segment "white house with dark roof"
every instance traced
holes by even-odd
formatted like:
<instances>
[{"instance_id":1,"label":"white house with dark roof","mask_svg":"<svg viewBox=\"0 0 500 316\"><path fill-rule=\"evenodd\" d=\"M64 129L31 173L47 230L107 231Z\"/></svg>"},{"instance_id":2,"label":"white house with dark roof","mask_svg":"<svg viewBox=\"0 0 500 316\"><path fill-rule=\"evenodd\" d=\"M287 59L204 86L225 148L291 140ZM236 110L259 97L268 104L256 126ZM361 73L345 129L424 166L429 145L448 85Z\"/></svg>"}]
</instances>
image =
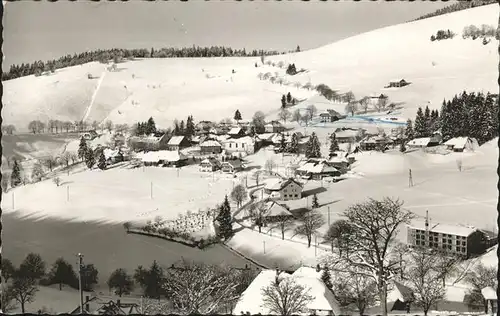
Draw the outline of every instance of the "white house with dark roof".
<instances>
[{"instance_id":1,"label":"white house with dark roof","mask_svg":"<svg viewBox=\"0 0 500 316\"><path fill-rule=\"evenodd\" d=\"M243 163L241 160L237 159L232 159L234 160L227 160L222 162L221 164L221 168L222 172L227 173L234 173L243 170Z\"/></svg>"},{"instance_id":2,"label":"white house with dark roof","mask_svg":"<svg viewBox=\"0 0 500 316\"><path fill-rule=\"evenodd\" d=\"M278 121L271 121L264 126L266 134L267 133L279 133L284 131L285 129L285 127Z\"/></svg>"},{"instance_id":3,"label":"white house with dark roof","mask_svg":"<svg viewBox=\"0 0 500 316\"><path fill-rule=\"evenodd\" d=\"M206 158L208 159L204 159L200 164L200 171L203 172L212 172L217 170L221 168L221 162L218 160L214 158Z\"/></svg>"},{"instance_id":4,"label":"white house with dark roof","mask_svg":"<svg viewBox=\"0 0 500 316\"><path fill-rule=\"evenodd\" d=\"M264 303L262 295L262 290L273 283L278 277L278 280L293 279L296 283L301 285L309 290L309 294L313 297L312 301L308 303L305 310L301 311L300 315L342 315L342 311L339 304L331 291L324 284L320 278L319 273L310 273L305 270L311 270L316 271L312 268L302 267L292 274L275 270L262 270L242 294L232 312L233 315L251 314L274 315Z\"/></svg>"},{"instance_id":5,"label":"white house with dark roof","mask_svg":"<svg viewBox=\"0 0 500 316\"><path fill-rule=\"evenodd\" d=\"M314 180L321 180L323 177L340 176L342 172L324 159L308 159L305 163L295 170L295 173L300 176L306 178L310 178Z\"/></svg>"}]
</instances>

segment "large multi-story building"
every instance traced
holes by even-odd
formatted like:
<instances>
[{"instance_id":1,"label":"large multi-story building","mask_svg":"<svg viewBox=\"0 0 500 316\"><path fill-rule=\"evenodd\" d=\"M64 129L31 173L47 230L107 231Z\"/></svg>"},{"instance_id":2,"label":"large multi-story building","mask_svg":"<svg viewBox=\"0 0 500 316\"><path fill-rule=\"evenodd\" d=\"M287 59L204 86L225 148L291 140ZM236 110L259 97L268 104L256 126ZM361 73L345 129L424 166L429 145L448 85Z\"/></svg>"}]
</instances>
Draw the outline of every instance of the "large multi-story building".
<instances>
[{"instance_id":1,"label":"large multi-story building","mask_svg":"<svg viewBox=\"0 0 500 316\"><path fill-rule=\"evenodd\" d=\"M472 255L482 254L488 247L487 238L484 232L476 228L467 226L436 223L430 223L426 221L424 222L416 222L407 226L407 244L413 247L424 247L434 249L455 255L463 256L468 258Z\"/></svg>"}]
</instances>

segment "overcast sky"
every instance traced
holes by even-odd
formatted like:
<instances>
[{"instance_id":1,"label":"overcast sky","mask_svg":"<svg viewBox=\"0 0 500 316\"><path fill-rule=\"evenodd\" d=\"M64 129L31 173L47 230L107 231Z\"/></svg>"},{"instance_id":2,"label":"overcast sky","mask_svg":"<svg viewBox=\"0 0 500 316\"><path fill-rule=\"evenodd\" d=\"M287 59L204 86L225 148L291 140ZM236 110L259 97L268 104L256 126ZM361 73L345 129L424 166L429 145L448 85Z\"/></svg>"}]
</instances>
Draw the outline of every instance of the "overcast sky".
<instances>
[{"instance_id":1,"label":"overcast sky","mask_svg":"<svg viewBox=\"0 0 500 316\"><path fill-rule=\"evenodd\" d=\"M60 1L53 3L44 0L39 2L29 1L11 2L6 5L3 23L4 27L4 68L11 64L56 58L64 55L102 48L157 48L171 46L179 47L197 45L201 46L224 45L236 48L257 49L290 50L299 45L303 50L321 46L349 36L385 26L407 21L450 4L450 2L440 2L421 1L407 2L363 1L359 2L347 1L308 2L294 1L254 1L214 0L210 1L192 0L188 2L168 1L148 2L134 0L127 2Z\"/></svg>"}]
</instances>

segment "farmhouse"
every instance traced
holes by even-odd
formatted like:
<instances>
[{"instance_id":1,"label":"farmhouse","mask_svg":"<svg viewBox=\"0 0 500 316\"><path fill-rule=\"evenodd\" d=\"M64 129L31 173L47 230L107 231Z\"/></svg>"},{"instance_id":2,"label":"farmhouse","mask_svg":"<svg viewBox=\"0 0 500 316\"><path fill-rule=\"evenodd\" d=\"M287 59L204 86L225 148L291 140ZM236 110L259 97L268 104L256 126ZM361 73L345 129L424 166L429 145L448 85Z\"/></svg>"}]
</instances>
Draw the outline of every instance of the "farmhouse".
<instances>
[{"instance_id":1,"label":"farmhouse","mask_svg":"<svg viewBox=\"0 0 500 316\"><path fill-rule=\"evenodd\" d=\"M167 145L169 139L167 134L163 134L162 136L158 137L153 135L145 136L134 136L130 137L128 143L130 148L136 151L149 150L162 150L167 149Z\"/></svg>"},{"instance_id":2,"label":"farmhouse","mask_svg":"<svg viewBox=\"0 0 500 316\"><path fill-rule=\"evenodd\" d=\"M488 239L482 231L473 227L436 223L431 224L419 221L407 226L407 244L413 247L429 247L449 253L466 257L477 254L482 254L487 249Z\"/></svg>"},{"instance_id":3,"label":"farmhouse","mask_svg":"<svg viewBox=\"0 0 500 316\"><path fill-rule=\"evenodd\" d=\"M302 191L303 187L301 183L292 178L290 178L284 181L279 181L267 184L264 189L264 192L274 198L285 201L290 200L296 200L302 198Z\"/></svg>"},{"instance_id":4,"label":"farmhouse","mask_svg":"<svg viewBox=\"0 0 500 316\"><path fill-rule=\"evenodd\" d=\"M411 140L407 143L407 146L410 148L423 148L428 147L429 144L431 139L429 138L431 137L425 137L421 138L418 138Z\"/></svg>"},{"instance_id":5,"label":"farmhouse","mask_svg":"<svg viewBox=\"0 0 500 316\"><path fill-rule=\"evenodd\" d=\"M448 150L451 150L455 152L471 152L475 150L479 147L476 139L468 137L456 137L458 138L453 138L444 143L444 145L446 145Z\"/></svg>"},{"instance_id":6,"label":"farmhouse","mask_svg":"<svg viewBox=\"0 0 500 316\"><path fill-rule=\"evenodd\" d=\"M125 159L124 155L119 148L114 150L107 148L106 147L103 151L106 161L108 164L112 164L124 161Z\"/></svg>"},{"instance_id":7,"label":"farmhouse","mask_svg":"<svg viewBox=\"0 0 500 316\"><path fill-rule=\"evenodd\" d=\"M316 180L320 180L325 177L336 176L340 176L341 172L336 168L323 159L308 159L307 162L296 170L296 174L304 178Z\"/></svg>"},{"instance_id":8,"label":"farmhouse","mask_svg":"<svg viewBox=\"0 0 500 316\"><path fill-rule=\"evenodd\" d=\"M321 122L325 123L326 122L334 122L339 120L345 117L346 116L342 115L336 111L331 109L326 110L328 111L319 114L319 116L321 120Z\"/></svg>"},{"instance_id":9,"label":"farmhouse","mask_svg":"<svg viewBox=\"0 0 500 316\"><path fill-rule=\"evenodd\" d=\"M235 160L227 160L223 162L222 161L221 168L222 172L227 173L233 173L238 172L243 170L243 165L242 161L238 159L233 159Z\"/></svg>"},{"instance_id":10,"label":"farmhouse","mask_svg":"<svg viewBox=\"0 0 500 316\"><path fill-rule=\"evenodd\" d=\"M188 157L180 152L176 151L163 150L161 151L153 151L145 153L142 155L141 159L146 166L154 166L159 165L173 167L179 167L187 164Z\"/></svg>"},{"instance_id":11,"label":"farmhouse","mask_svg":"<svg viewBox=\"0 0 500 316\"><path fill-rule=\"evenodd\" d=\"M398 88L406 86L411 84L403 79L400 80L394 80L390 81L388 86L385 87L387 88Z\"/></svg>"},{"instance_id":12,"label":"farmhouse","mask_svg":"<svg viewBox=\"0 0 500 316\"><path fill-rule=\"evenodd\" d=\"M393 143L393 141L389 138L384 136L380 136L379 135L375 136L369 136L362 140L361 139L360 146L361 150L382 150L386 149L387 146Z\"/></svg>"},{"instance_id":13,"label":"farmhouse","mask_svg":"<svg viewBox=\"0 0 500 316\"><path fill-rule=\"evenodd\" d=\"M288 209L285 205L275 202L277 201L271 200L267 200L269 201L264 202L266 211L265 210L264 215L266 222L272 223L284 217L293 218L293 215Z\"/></svg>"},{"instance_id":14,"label":"farmhouse","mask_svg":"<svg viewBox=\"0 0 500 316\"><path fill-rule=\"evenodd\" d=\"M255 153L255 140L251 137L248 136L240 138L233 139L235 138L231 138L225 141L224 146L225 151L228 153L237 153L241 152L242 153L251 154Z\"/></svg>"},{"instance_id":15,"label":"farmhouse","mask_svg":"<svg viewBox=\"0 0 500 316\"><path fill-rule=\"evenodd\" d=\"M188 139L184 136L173 136L169 141L167 145L167 149L173 151L177 151L186 148L190 146L190 143Z\"/></svg>"},{"instance_id":16,"label":"farmhouse","mask_svg":"<svg viewBox=\"0 0 500 316\"><path fill-rule=\"evenodd\" d=\"M331 166L332 166L337 169L342 173L346 173L349 169L349 167L354 161L354 157L350 156L347 156L347 152L346 155L338 155L330 157L330 159L326 162Z\"/></svg>"},{"instance_id":17,"label":"farmhouse","mask_svg":"<svg viewBox=\"0 0 500 316\"><path fill-rule=\"evenodd\" d=\"M344 129L337 129L335 132L335 137L338 143L349 143L356 142L360 141L363 136L364 132L362 130Z\"/></svg>"},{"instance_id":18,"label":"farmhouse","mask_svg":"<svg viewBox=\"0 0 500 316\"><path fill-rule=\"evenodd\" d=\"M212 172L217 170L221 168L221 164L220 161L214 158L206 158L208 159L204 159L200 164L200 171L203 172Z\"/></svg>"},{"instance_id":19,"label":"farmhouse","mask_svg":"<svg viewBox=\"0 0 500 316\"><path fill-rule=\"evenodd\" d=\"M235 128L231 128L227 134L228 135L232 138L239 138L245 136L245 131L240 127L233 127Z\"/></svg>"},{"instance_id":20,"label":"farmhouse","mask_svg":"<svg viewBox=\"0 0 500 316\"><path fill-rule=\"evenodd\" d=\"M214 140L206 140L200 144L200 154L203 155L211 155L220 154L222 151L222 146L218 141Z\"/></svg>"},{"instance_id":21,"label":"farmhouse","mask_svg":"<svg viewBox=\"0 0 500 316\"><path fill-rule=\"evenodd\" d=\"M276 121L272 121L265 125L265 132L268 133L279 133L284 131L285 129L283 125L280 122Z\"/></svg>"},{"instance_id":22,"label":"farmhouse","mask_svg":"<svg viewBox=\"0 0 500 316\"><path fill-rule=\"evenodd\" d=\"M331 290L328 289L321 280L320 275L315 269L307 267L301 267L292 274L276 270L262 270L243 293L237 302L232 312L235 315L247 314L256 315L256 314L269 315L274 314L264 305L262 294L262 290L270 285L277 278L281 280L288 278L293 278L297 284L309 289L309 294L313 297L312 301L308 303L305 309L301 314L308 315L341 315L342 311Z\"/></svg>"}]
</instances>

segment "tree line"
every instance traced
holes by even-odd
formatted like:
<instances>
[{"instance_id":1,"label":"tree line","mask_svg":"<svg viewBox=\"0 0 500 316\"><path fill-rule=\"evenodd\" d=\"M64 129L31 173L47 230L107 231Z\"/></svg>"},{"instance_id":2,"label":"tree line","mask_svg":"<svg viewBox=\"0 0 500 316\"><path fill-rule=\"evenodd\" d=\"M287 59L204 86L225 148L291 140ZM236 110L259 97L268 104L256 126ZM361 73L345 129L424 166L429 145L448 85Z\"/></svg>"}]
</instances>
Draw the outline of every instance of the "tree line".
<instances>
[{"instance_id":1,"label":"tree line","mask_svg":"<svg viewBox=\"0 0 500 316\"><path fill-rule=\"evenodd\" d=\"M74 270L73 265L69 263L62 258L58 258L47 272L47 265L40 255L35 253L29 253L17 268L9 259L3 258L1 265L2 269L1 274L5 283L2 284L2 306L3 312L8 312L13 310L19 304L24 315L26 304L34 301L40 285L47 286L57 284L60 291L65 285L75 289L79 289L78 275ZM84 264L81 269L82 290L91 292L98 281L98 271L93 264Z\"/></svg>"},{"instance_id":2,"label":"tree line","mask_svg":"<svg viewBox=\"0 0 500 316\"><path fill-rule=\"evenodd\" d=\"M7 72L3 72L2 79L4 81L31 75L40 75L44 73L52 73L59 69L83 64L91 62L96 62L107 63L112 60L114 63L118 63L125 59L142 58L185 58L208 57L255 57L281 54L277 51L259 50L253 50L248 52L244 49L234 49L229 47L219 46L204 47L194 46L193 47L175 48L163 48L156 50L153 48L149 49L118 49L116 48L104 50L98 50L63 56L57 59L51 60L44 62L39 60L29 63L22 63L21 65L13 64Z\"/></svg>"},{"instance_id":3,"label":"tree line","mask_svg":"<svg viewBox=\"0 0 500 316\"><path fill-rule=\"evenodd\" d=\"M39 120L34 120L29 122L27 127L30 132L34 134L46 133L81 132L92 130L96 131L100 129L102 133L102 131L107 130L110 132L114 130L118 132L125 132L129 128L127 124L115 124L110 120L101 123L95 120L91 122L81 120L69 121L64 121L55 119L49 119L46 123ZM15 126L14 129L15 132Z\"/></svg>"},{"instance_id":4,"label":"tree line","mask_svg":"<svg viewBox=\"0 0 500 316\"><path fill-rule=\"evenodd\" d=\"M407 123L405 138L410 139L422 137L428 137L440 129L444 141L457 137L468 137L475 138L480 145L485 143L493 139L498 136L498 98L489 93L467 93L465 90L463 93L456 95L450 100L443 100L440 114L437 110L430 111L427 105L424 111L419 106L414 123L410 119Z\"/></svg>"},{"instance_id":5,"label":"tree line","mask_svg":"<svg viewBox=\"0 0 500 316\"><path fill-rule=\"evenodd\" d=\"M432 17L446 14L467 9L484 5L492 4L497 2L494 0L472 0L470 1L461 1L437 10L433 12L419 17L412 21L415 21L424 19Z\"/></svg>"}]
</instances>

